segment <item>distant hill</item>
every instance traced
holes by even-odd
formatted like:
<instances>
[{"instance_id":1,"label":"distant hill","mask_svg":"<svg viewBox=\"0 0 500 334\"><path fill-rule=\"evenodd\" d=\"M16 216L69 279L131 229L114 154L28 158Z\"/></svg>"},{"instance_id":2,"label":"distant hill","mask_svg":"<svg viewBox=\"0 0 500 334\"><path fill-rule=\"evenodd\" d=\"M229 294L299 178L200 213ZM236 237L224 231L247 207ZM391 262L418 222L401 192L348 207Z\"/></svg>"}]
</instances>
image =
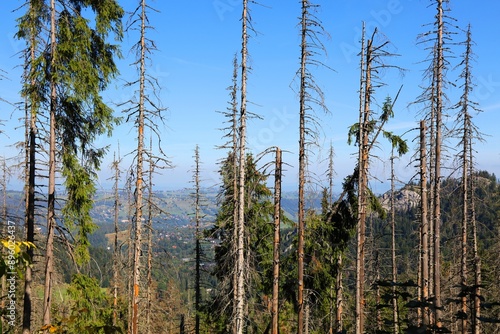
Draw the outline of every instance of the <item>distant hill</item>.
<instances>
[{"instance_id":1,"label":"distant hill","mask_svg":"<svg viewBox=\"0 0 500 334\"><path fill-rule=\"evenodd\" d=\"M192 190L188 189L154 191L154 202L158 209L154 215L154 224L158 224L164 226L186 226L192 224L194 216L194 201ZM94 206L91 214L96 224L102 226L113 224L114 220L114 195L112 190L101 190L96 193ZM217 191L212 189L204 189L202 192L202 220L203 224L209 225L213 223L218 210L217 195ZM22 224L24 220L24 204L23 193L20 191L8 191L6 201L7 211L9 219L15 220ZM289 218L295 219L298 204L296 192L284 192L282 195L282 207ZM120 206L119 221L123 223L129 220L129 216L133 214L133 210L127 206L129 195L125 192L120 192ZM311 196L306 200L308 207L316 208L320 208L320 195L316 196ZM40 215L44 216L44 202L40 200ZM0 203L3 202L3 196L0 195Z\"/></svg>"},{"instance_id":2,"label":"distant hill","mask_svg":"<svg viewBox=\"0 0 500 334\"><path fill-rule=\"evenodd\" d=\"M191 190L187 189L154 191L154 200L158 209L154 216L154 224L158 224L164 227L187 226L192 224L194 216L194 199ZM96 193L92 216L96 224L103 226L113 224L114 218L114 196L112 190L106 191L101 190ZM203 189L202 194L203 198L202 205L202 224L207 225L212 224L218 211L217 192L212 189ZM417 187L406 186L396 192L396 210L405 210L417 207L420 199ZM24 215L24 206L23 193L19 191L9 191L6 198L8 218L22 223ZM283 209L288 218L295 220L297 216L298 198L297 192L283 192L281 203ZM128 194L120 191L120 208L119 221L125 223L133 213L132 209L128 208L127 201ZM321 194L307 196L306 206L319 210L321 206ZM384 208L388 209L390 204L390 193L388 192L380 196ZM44 206L41 202L41 215L43 215ZM0 201L3 201L2 195Z\"/></svg>"}]
</instances>

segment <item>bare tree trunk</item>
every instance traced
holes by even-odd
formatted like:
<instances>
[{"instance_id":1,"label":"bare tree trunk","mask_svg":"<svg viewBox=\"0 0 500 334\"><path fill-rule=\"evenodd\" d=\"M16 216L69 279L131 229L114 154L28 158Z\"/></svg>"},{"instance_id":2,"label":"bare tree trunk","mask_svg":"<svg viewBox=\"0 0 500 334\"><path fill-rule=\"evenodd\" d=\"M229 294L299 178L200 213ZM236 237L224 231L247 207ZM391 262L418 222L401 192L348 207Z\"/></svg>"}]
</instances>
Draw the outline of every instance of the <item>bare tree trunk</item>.
<instances>
[{"instance_id":1,"label":"bare tree trunk","mask_svg":"<svg viewBox=\"0 0 500 334\"><path fill-rule=\"evenodd\" d=\"M393 313L393 334L399 334L399 318L398 301L396 288L397 278L397 272L396 249L396 236L395 207L395 183L394 160L394 148L392 149L391 164L391 225L392 239L391 243L392 273L392 291Z\"/></svg>"},{"instance_id":2,"label":"bare tree trunk","mask_svg":"<svg viewBox=\"0 0 500 334\"><path fill-rule=\"evenodd\" d=\"M478 243L477 228L475 205L475 183L473 174L474 170L473 163L473 151L470 145L470 171L471 179L470 194L471 192L470 201L470 216L472 228L473 246L474 281L474 309L472 334L481 334L481 286L482 282L481 275L481 259L479 255Z\"/></svg>"},{"instance_id":3,"label":"bare tree trunk","mask_svg":"<svg viewBox=\"0 0 500 334\"><path fill-rule=\"evenodd\" d=\"M334 155L332 142L330 143L329 156L329 161L327 173L328 178L329 182L328 193L328 199L327 199L329 209L332 205L333 201L333 173L334 175L333 166L333 155ZM333 334L335 323L335 309L336 301L334 293L335 287L331 283L329 291L329 313L328 334ZM330 253L329 258L330 265L333 267L334 257Z\"/></svg>"},{"instance_id":4,"label":"bare tree trunk","mask_svg":"<svg viewBox=\"0 0 500 334\"><path fill-rule=\"evenodd\" d=\"M470 299L472 300L471 321L471 333L476 334L480 333L480 291L481 277L480 260L478 252L477 235L477 228L475 218L475 193L474 170L474 154L473 145L474 139L482 140L481 135L474 126L470 109L480 112L477 107L477 103L470 101L469 96L473 89L471 69L470 63L472 54L472 47L471 30L469 24L466 35L464 58L462 62L464 69L460 76L464 81L462 86L463 92L460 101L457 105L460 109L459 117L462 117L462 135L461 139L463 147L462 160L463 211L462 234L462 258L461 269L462 299L461 312L466 316L467 306L467 296L464 292L464 288L469 288L467 280L467 270L468 224L470 224L472 232L472 262L474 269L474 283ZM469 317L463 317L462 322L462 333L466 332Z\"/></svg>"},{"instance_id":5,"label":"bare tree trunk","mask_svg":"<svg viewBox=\"0 0 500 334\"><path fill-rule=\"evenodd\" d=\"M233 238L231 255L234 259L233 263L235 264L232 275L233 279L232 287L234 295L234 304L236 301L236 288L238 284L238 271L237 267L238 263L237 259L238 251L238 246L237 242L238 238L239 206L238 202L239 200L239 192L238 188L239 184L239 179L238 175L239 173L238 144L238 119L237 115L238 113L237 106L238 108L237 97L237 71L238 65L236 55L233 64L234 68L233 77L233 84L231 92L232 108L232 158L233 180ZM233 333L236 333L236 322L234 319L233 324Z\"/></svg>"},{"instance_id":6,"label":"bare tree trunk","mask_svg":"<svg viewBox=\"0 0 500 334\"><path fill-rule=\"evenodd\" d=\"M26 213L25 217L26 235L26 241L34 243L35 205L35 186L36 164L36 139L37 127L36 129L37 112L36 101L26 97L26 131L27 135L26 140L26 178L25 182L26 196ZM28 334L31 332L32 294L32 266L27 266L25 271L24 282L25 282L23 304L23 315L22 334ZM29 51L29 61L33 64L35 60L35 32L31 31ZM27 249L27 254L30 262L33 262L34 251L31 247ZM33 87L36 84L33 78L30 83ZM30 1L30 11L35 9ZM29 71L33 70L30 65Z\"/></svg>"},{"instance_id":7,"label":"bare tree trunk","mask_svg":"<svg viewBox=\"0 0 500 334\"><path fill-rule=\"evenodd\" d=\"M134 201L132 187L133 187L132 178L129 178L127 182L128 204L129 230L129 237L127 241L128 250L127 251L127 269L132 270L133 266L134 252L135 228L135 224L133 216L134 214L134 207L135 203ZM131 333L132 329L132 323L130 320L132 316L133 285L133 275L126 275L127 284L128 308L128 333Z\"/></svg>"},{"instance_id":8,"label":"bare tree trunk","mask_svg":"<svg viewBox=\"0 0 500 334\"><path fill-rule=\"evenodd\" d=\"M438 22L437 39L437 46L436 50L437 54L436 83L436 128L435 151L435 174L434 213L434 289L436 328L442 328L442 308L441 285L441 265L440 260L441 254L440 243L441 213L441 170L442 132L443 124L442 120L443 100L442 86L443 84L443 69L444 65L443 52L443 11L442 4L443 0L437 0L437 18Z\"/></svg>"},{"instance_id":9,"label":"bare tree trunk","mask_svg":"<svg viewBox=\"0 0 500 334\"><path fill-rule=\"evenodd\" d=\"M247 101L246 95L247 87L247 58L248 52L247 48L248 36L247 32L248 8L248 0L243 0L242 21L241 80L241 93L239 139L239 174L238 178L239 182L238 187L238 223L235 227L237 230L237 260L236 264L237 276L237 281L235 299L235 334L243 334L245 326L245 279L246 275L245 260L245 218L244 214L245 202L245 195L246 143L246 127L247 109L246 111Z\"/></svg>"},{"instance_id":10,"label":"bare tree trunk","mask_svg":"<svg viewBox=\"0 0 500 334\"><path fill-rule=\"evenodd\" d=\"M196 243L195 248L195 316L195 334L200 334L200 324L201 302L201 266L200 268L201 260L201 243L200 223L201 219L200 198L201 194L200 185L200 165L199 148L200 147L196 146L195 151L195 171L194 175L195 193L195 239Z\"/></svg>"},{"instance_id":11,"label":"bare tree trunk","mask_svg":"<svg viewBox=\"0 0 500 334\"><path fill-rule=\"evenodd\" d=\"M272 319L271 334L279 334L279 285L280 263L280 234L281 212L281 188L282 164L281 149L276 146L275 175L274 198L274 227L273 250L273 284L272 307Z\"/></svg>"},{"instance_id":12,"label":"bare tree trunk","mask_svg":"<svg viewBox=\"0 0 500 334\"><path fill-rule=\"evenodd\" d=\"M335 286L331 286L330 293L330 315L329 334L338 333L342 333L342 315L343 311L342 278L343 280L342 271L342 252L338 252L336 260L331 256L330 261L336 261L337 268L335 282ZM334 152L332 143L331 142L329 153L328 180L329 178L329 206L331 207L333 203L333 196L334 164Z\"/></svg>"},{"instance_id":13,"label":"bare tree trunk","mask_svg":"<svg viewBox=\"0 0 500 334\"><path fill-rule=\"evenodd\" d=\"M461 301L460 310L462 314L461 319L461 330L462 334L466 334L468 322L467 319L467 306L468 300L466 290L467 292L467 234L469 210L468 206L469 202L469 188L468 190L469 181L468 177L469 170L468 151L469 153L468 145L470 141L468 137L467 125L468 119L467 115L464 115L464 132L462 140L463 142L462 152L463 156L462 167L462 215L461 238L461 267L460 271L461 289Z\"/></svg>"},{"instance_id":14,"label":"bare tree trunk","mask_svg":"<svg viewBox=\"0 0 500 334\"><path fill-rule=\"evenodd\" d=\"M435 157L436 147L436 143L435 139L436 135L436 93L437 57L434 55L432 72L430 104L430 115L429 120L430 124L429 131L429 165L428 169L429 177L428 206L428 222L429 226L428 231L429 259L429 303L432 298L433 308L429 315L429 321L430 325L435 326L436 320L434 306L435 298L434 269L435 271L434 239L435 209L434 211L435 204L434 200L435 196L435 181L436 161Z\"/></svg>"},{"instance_id":15,"label":"bare tree trunk","mask_svg":"<svg viewBox=\"0 0 500 334\"><path fill-rule=\"evenodd\" d=\"M154 164L151 159L149 162L149 177L148 181L149 185L148 190L148 200L147 204L148 208L147 227L147 276L146 285L147 283L146 292L146 330L148 334L152 333L151 329L152 323L151 321L152 317L152 310L153 306L152 295L152 284L153 280L152 278L153 238L153 189L154 183L153 185ZM150 150L152 153L152 138L150 138Z\"/></svg>"},{"instance_id":16,"label":"bare tree trunk","mask_svg":"<svg viewBox=\"0 0 500 334\"><path fill-rule=\"evenodd\" d=\"M45 278L44 291L43 314L43 325L51 325L51 320L52 287L53 279L53 258L54 256L53 249L55 226L55 184L56 162L56 125L55 116L57 105L57 99L56 84L54 76L51 76L50 83L50 105L49 128L49 174L48 193L47 216L47 234L45 260ZM51 44L50 48L51 58L51 71L54 71L56 47L56 7L55 0L51 0L50 7L51 24L50 33Z\"/></svg>"},{"instance_id":17,"label":"bare tree trunk","mask_svg":"<svg viewBox=\"0 0 500 334\"><path fill-rule=\"evenodd\" d=\"M421 262L420 266L421 274L421 301L427 305L429 298L429 239L428 235L429 231L428 216L427 180L426 143L426 131L425 121L420 121L420 185L421 203L420 202L421 209L421 233L420 237L421 241ZM422 306L421 309L422 317L421 322L425 330L429 325L429 308L426 306Z\"/></svg>"},{"instance_id":18,"label":"bare tree trunk","mask_svg":"<svg viewBox=\"0 0 500 334\"><path fill-rule=\"evenodd\" d=\"M118 240L118 236L119 206L120 208L119 199L119 188L118 183L120 178L119 161L115 158L112 165L115 172L114 179L114 237L113 260L113 315L112 322L113 326L117 326L118 310L118 291L119 269L119 255Z\"/></svg>"},{"instance_id":19,"label":"bare tree trunk","mask_svg":"<svg viewBox=\"0 0 500 334\"><path fill-rule=\"evenodd\" d=\"M361 69L360 96L362 96L360 103L359 140L359 157L358 161L359 167L358 194L358 211L357 234L356 278L356 296L355 319L355 334L362 334L364 331L364 311L365 301L364 297L365 265L365 241L367 193L368 145L368 132L366 128L369 117L370 109L370 104L371 84L370 80L371 72L370 64L371 50L371 41L369 41L364 54L364 24L363 29L361 60L362 66L366 66L366 70ZM366 58L366 63L363 62Z\"/></svg>"},{"instance_id":20,"label":"bare tree trunk","mask_svg":"<svg viewBox=\"0 0 500 334\"><path fill-rule=\"evenodd\" d=\"M298 285L297 300L298 312L297 333L302 334L304 329L304 221L305 217L304 198L305 177L306 159L305 145L306 119L306 76L307 54L307 9L309 4L307 0L302 0L301 35L301 56L300 69L299 116L299 167L298 204L298 244L297 248L298 262Z\"/></svg>"},{"instance_id":21,"label":"bare tree trunk","mask_svg":"<svg viewBox=\"0 0 500 334\"><path fill-rule=\"evenodd\" d=\"M141 20L140 53L140 67L139 72L140 78L138 114L137 125L138 134L137 137L138 142L137 151L136 179L135 194L135 212L134 216L135 226L134 256L132 273L133 277L133 283L131 325L131 330L132 334L137 334L139 331L139 308L140 272L140 268L142 244L142 229L143 207L143 184L144 144L145 92L145 68L146 66L145 61L146 43L145 39L146 19L146 2L143 0L141 2Z\"/></svg>"}]
</instances>

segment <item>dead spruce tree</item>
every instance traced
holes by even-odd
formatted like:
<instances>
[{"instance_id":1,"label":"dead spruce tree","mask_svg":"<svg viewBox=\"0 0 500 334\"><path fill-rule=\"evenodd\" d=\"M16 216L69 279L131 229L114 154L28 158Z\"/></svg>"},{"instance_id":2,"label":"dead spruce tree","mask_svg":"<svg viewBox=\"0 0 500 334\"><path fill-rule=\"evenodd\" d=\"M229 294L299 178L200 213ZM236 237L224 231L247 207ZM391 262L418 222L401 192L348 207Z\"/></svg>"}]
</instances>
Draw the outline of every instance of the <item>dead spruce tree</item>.
<instances>
[{"instance_id":1,"label":"dead spruce tree","mask_svg":"<svg viewBox=\"0 0 500 334\"><path fill-rule=\"evenodd\" d=\"M276 146L275 169L274 201L274 227L273 250L273 278L272 301L272 309L271 311L272 317L271 334L279 334L279 288L280 266L280 241L281 209L281 191L282 169L282 152L280 148Z\"/></svg>"},{"instance_id":2,"label":"dead spruce tree","mask_svg":"<svg viewBox=\"0 0 500 334\"><path fill-rule=\"evenodd\" d=\"M132 334L137 334L139 330L139 309L141 274L141 261L143 230L144 191L146 187L144 180L146 172L145 167L146 162L154 163L159 166L168 166L168 161L161 147L159 128L163 121L163 108L158 94L160 89L157 78L149 74L148 67L151 60L151 55L156 49L155 42L146 35L151 28L148 15L150 11L156 11L147 4L145 0L141 0L131 15L127 27L128 31L137 32L138 41L132 48L136 55L136 60L133 65L137 68L138 78L127 83L127 86L137 87L135 96L124 104L129 107L123 111L127 116L127 122L133 121L135 127L137 131L137 148L133 151L135 184L134 197L133 232L130 236L134 238L133 246L132 271L132 289L130 299L129 327ZM145 129L149 129L156 142L155 152L145 149L146 136Z\"/></svg>"},{"instance_id":3,"label":"dead spruce tree","mask_svg":"<svg viewBox=\"0 0 500 334\"><path fill-rule=\"evenodd\" d=\"M315 141L319 128L319 124L314 115L314 108L317 107L326 112L328 111L324 99L323 92L316 82L310 68L314 66L326 66L315 57L318 53L325 52L325 48L321 41L322 35L326 34L319 19L316 15L318 5L313 4L307 0L301 0L300 34L301 38L300 51L300 67L296 75L299 81L299 87L298 91L299 99L299 163L298 167L299 171L298 197L298 244L297 242L298 280L297 303L298 307L297 332L300 334L305 330L304 317L304 240L305 218L305 191L307 160L307 153L311 146Z\"/></svg>"},{"instance_id":4,"label":"dead spruce tree","mask_svg":"<svg viewBox=\"0 0 500 334\"><path fill-rule=\"evenodd\" d=\"M420 258L419 269L420 273L419 284L419 296L418 298L421 305L420 310L420 319L418 319L418 325L426 332L430 324L429 303L430 266L429 235L430 231L428 211L428 191L427 187L428 183L427 178L427 154L426 135L427 131L425 121L421 119L420 124L420 151L419 157L420 195L421 196L420 203Z\"/></svg>"},{"instance_id":5,"label":"dead spruce tree","mask_svg":"<svg viewBox=\"0 0 500 334\"><path fill-rule=\"evenodd\" d=\"M446 58L450 51L448 46L451 40L450 26L453 26L454 19L449 16L448 0L432 0L431 3L435 4L436 12L433 29L419 36L419 43L429 45L427 48L430 52L430 64L425 74L429 84L417 101L426 105L425 119L428 123L430 148L428 161L429 165L429 220L429 267L430 295L433 301L430 327L439 330L443 327L441 285L441 197L442 167L444 160L443 152L444 144L444 124L446 95L445 90L447 85L446 74L449 64Z\"/></svg>"},{"instance_id":6,"label":"dead spruce tree","mask_svg":"<svg viewBox=\"0 0 500 334\"><path fill-rule=\"evenodd\" d=\"M473 45L470 24L466 32L466 39L462 44L465 48L461 62L458 66L463 68L459 78L462 82L458 84L463 91L459 101L453 108L457 110L458 114L454 128L454 136L459 138L459 151L458 158L461 171L462 214L461 229L460 290L460 327L461 333L472 333L476 334L480 332L480 314L481 310L480 285L481 271L477 245L477 227L475 223L474 210L475 193L473 184L474 174L474 142L483 140L482 135L473 122L474 113L480 113L479 104L471 99L475 85L472 73L472 64L474 60ZM473 284L467 279L469 270L467 265L470 261L473 265L474 280ZM471 233L473 237L472 244L472 257L468 255L468 249L471 242L467 239ZM469 305L473 306L469 312ZM472 230L470 234L469 226Z\"/></svg>"},{"instance_id":7,"label":"dead spruce tree","mask_svg":"<svg viewBox=\"0 0 500 334\"><path fill-rule=\"evenodd\" d=\"M236 260L235 264L236 282L234 297L234 334L243 334L245 326L245 311L246 307L245 302L245 279L247 275L245 265L245 223L244 219L245 203L245 183L246 161L246 142L247 98L248 53L247 45L248 43L248 25L250 21L250 17L248 11L248 0L243 0L242 19L242 31L241 66L240 109L239 121L238 168L238 184L237 191L238 195L237 204L238 211L237 216L237 224L235 225L236 233Z\"/></svg>"},{"instance_id":8,"label":"dead spruce tree","mask_svg":"<svg viewBox=\"0 0 500 334\"><path fill-rule=\"evenodd\" d=\"M119 227L118 222L119 224L120 200L120 193L119 184L121 177L120 163L121 161L120 157L117 158L115 153L111 168L114 172L113 181L113 186L114 202L113 206L114 210L114 217L113 221L114 227L113 252L113 277L112 281L113 287L113 308L112 325L117 327L118 311L118 297L120 274L119 276L120 270L120 254L118 238Z\"/></svg>"},{"instance_id":9,"label":"dead spruce tree","mask_svg":"<svg viewBox=\"0 0 500 334\"><path fill-rule=\"evenodd\" d=\"M238 127L238 145L237 149L238 161L238 171L237 178L238 182L237 193L237 224L235 225L236 233L236 250L235 275L234 301L233 305L234 311L234 317L233 330L235 334L242 334L245 330L246 317L248 310L246 298L245 281L248 277L247 259L245 259L245 254L247 247L245 246L246 230L245 226L246 184L246 164L247 160L246 147L247 120L248 116L247 105L247 79L250 68L248 62L249 53L248 48L249 32L253 31L251 15L250 16L249 3L254 1L243 0L241 20L242 24L241 39L242 44L241 49L241 61L240 109Z\"/></svg>"},{"instance_id":10,"label":"dead spruce tree","mask_svg":"<svg viewBox=\"0 0 500 334\"><path fill-rule=\"evenodd\" d=\"M383 105L381 114L378 119L374 118L374 112L371 107L373 102L375 89L383 85L378 75L381 69L393 68L401 70L398 66L384 64L384 58L396 56L386 50L390 42L382 40L379 45L375 39L379 37L376 28L370 39L365 42L363 33L362 40L361 62L360 101L360 111L359 122L352 126L349 132L349 143L354 138L359 148L358 155L358 164L354 173L357 177L358 198L357 217L357 245L356 268L356 280L355 333L360 334L364 333L365 301L365 269L366 221L369 204L374 199L368 187L369 169L369 160L372 149L377 143L380 134L387 138L396 149L399 155L406 153L408 149L405 141L389 132L382 129L388 120L394 116L393 107L398 95L393 102L391 98L387 98Z\"/></svg>"},{"instance_id":11,"label":"dead spruce tree","mask_svg":"<svg viewBox=\"0 0 500 334\"><path fill-rule=\"evenodd\" d=\"M193 178L192 182L194 186L194 191L192 195L194 202L194 210L195 236L194 234L195 242L195 280L194 284L195 294L195 325L194 330L195 334L200 334L200 315L202 310L201 282L201 264L203 260L202 240L201 224L203 216L202 212L203 200L201 185L201 164L199 150L199 146L196 144L194 155L194 163Z\"/></svg>"}]
</instances>

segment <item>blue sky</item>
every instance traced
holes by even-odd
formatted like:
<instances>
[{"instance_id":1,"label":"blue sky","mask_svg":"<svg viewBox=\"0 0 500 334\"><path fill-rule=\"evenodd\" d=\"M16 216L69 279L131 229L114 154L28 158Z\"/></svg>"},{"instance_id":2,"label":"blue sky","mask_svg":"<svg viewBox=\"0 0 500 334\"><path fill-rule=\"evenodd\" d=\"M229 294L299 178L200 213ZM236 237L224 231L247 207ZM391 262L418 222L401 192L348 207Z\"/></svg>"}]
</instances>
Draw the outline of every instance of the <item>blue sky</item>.
<instances>
[{"instance_id":1,"label":"blue sky","mask_svg":"<svg viewBox=\"0 0 500 334\"><path fill-rule=\"evenodd\" d=\"M163 148L175 167L156 179L157 187L171 189L189 187L192 173L194 148L199 145L205 187L218 184L217 163L226 153L215 148L223 143L224 116L216 112L226 110L229 97L227 88L231 83L233 57L241 45L241 1L231 0L173 1L157 0L149 4L159 11L149 13L150 24L156 28L148 34L157 43L158 51L153 54L149 73L157 77L162 88L160 96L166 110L166 125L162 130ZM436 11L427 0L322 0L317 14L329 35L323 39L328 55L317 57L334 71L323 68L313 69L317 82L323 90L330 113L316 112L322 127L316 154L310 158L310 169L316 173L319 181L324 180L325 162L330 143L334 146L337 190L344 177L353 170L356 148L347 145L347 128L358 120L358 98L359 72L357 55L362 21L366 22L368 34L376 27L392 42L391 51L401 55L389 61L407 70L404 76L389 70L382 73L386 85L376 92L377 100L382 103L386 96L394 96L402 84L403 88L395 108L396 114L386 128L406 137L412 149L417 147L417 131L409 131L418 125L420 107L410 104L421 93L422 77L428 52L423 45L416 44L417 36L429 30ZM249 150L256 155L271 146L279 146L285 151L284 160L288 165L284 181L284 189L295 190L297 177L298 125L298 98L293 90L295 73L299 65L299 29L300 1L277 1L262 0L260 5L251 5L253 22L257 32L249 41L251 72L248 79L249 110L262 118L250 120L248 126ZM500 175L500 137L497 128L500 117L500 68L497 64L500 54L496 41L500 31L497 15L500 11L500 2L494 1L451 0L451 16L458 20L454 23L462 29L471 23L477 61L472 65L477 86L474 97L484 111L474 119L487 141L476 145L478 167ZM2 50L0 54L0 67L8 78L0 81L0 97L11 102L19 101L21 61L16 54L24 44L12 38L16 28L15 18L22 12L12 12L22 1L1 1L0 6L1 19L0 24ZM119 61L121 76L104 95L107 101L117 103L127 100L134 92L122 86L124 82L134 78L133 55L128 51L136 38L131 34L125 36L121 47L125 58ZM135 135L131 124L124 124L115 130L113 137L100 139L99 144L111 145L110 154L103 166L100 182L103 188L109 187L109 164L119 142L122 156L135 148ZM24 137L19 119L22 115L8 104L1 104L0 119L6 120L1 139L8 157L14 151L8 145ZM372 161L373 187L378 193L388 189L390 149L382 143L375 153L381 159ZM416 173L410 154L397 161L396 170L399 179L408 180ZM454 81L459 73L453 69L464 49L459 46L450 46L455 52L447 78ZM448 89L449 106L455 103L460 92L456 89ZM136 1L127 0L120 2L127 12L133 10ZM452 168L455 142L451 141L447 165ZM453 36L455 43L464 40L463 33ZM451 110L449 124L455 119Z\"/></svg>"}]
</instances>

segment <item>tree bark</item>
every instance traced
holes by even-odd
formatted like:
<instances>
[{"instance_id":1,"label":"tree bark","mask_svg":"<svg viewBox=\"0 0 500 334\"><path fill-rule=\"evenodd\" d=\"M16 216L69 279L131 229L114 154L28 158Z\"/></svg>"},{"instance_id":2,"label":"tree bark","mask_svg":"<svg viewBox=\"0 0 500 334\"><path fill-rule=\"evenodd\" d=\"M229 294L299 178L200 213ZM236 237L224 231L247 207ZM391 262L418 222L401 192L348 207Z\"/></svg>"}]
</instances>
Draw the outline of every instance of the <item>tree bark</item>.
<instances>
[{"instance_id":1,"label":"tree bark","mask_svg":"<svg viewBox=\"0 0 500 334\"><path fill-rule=\"evenodd\" d=\"M201 219L200 198L201 194L200 183L200 167L199 148L200 147L196 146L195 151L195 172L194 176L195 192L195 263L195 334L200 334L200 324L201 302L201 242L200 223Z\"/></svg>"},{"instance_id":2,"label":"tree bark","mask_svg":"<svg viewBox=\"0 0 500 334\"><path fill-rule=\"evenodd\" d=\"M26 112L26 125L27 129L26 148L26 214L25 218L26 234L26 240L34 244L35 204L35 186L36 164L36 125L37 113L34 100L28 98L26 102L27 111L29 102L29 111ZM25 282L23 304L23 327L22 334L28 334L31 332L32 294L32 267L27 265L25 273L24 282ZM32 64L35 60L35 39L34 32L32 32L30 48L30 60ZM30 262L33 262L34 251L31 247L27 249L27 254ZM35 84L33 79L31 85ZM32 10L31 3L30 10Z\"/></svg>"},{"instance_id":3,"label":"tree bark","mask_svg":"<svg viewBox=\"0 0 500 334\"><path fill-rule=\"evenodd\" d=\"M273 250L273 284L272 307L272 319L271 334L279 334L279 285L280 263L280 234L281 212L281 187L282 165L281 149L277 147L276 149L275 172L274 201L274 227Z\"/></svg>"},{"instance_id":4,"label":"tree bark","mask_svg":"<svg viewBox=\"0 0 500 334\"><path fill-rule=\"evenodd\" d=\"M420 266L421 276L421 297L420 301L426 304L421 308L422 320L421 318L422 324L425 329L429 326L429 308L426 306L429 300L429 236L428 211L427 185L426 136L426 128L425 121L421 120L420 123L420 185L421 203L420 201L421 215L420 237L421 243L421 262Z\"/></svg>"},{"instance_id":5,"label":"tree bark","mask_svg":"<svg viewBox=\"0 0 500 334\"><path fill-rule=\"evenodd\" d=\"M361 85L360 93L363 97L360 103L359 146L359 156L358 205L357 242L356 271L356 297L355 320L355 334L362 334L364 331L364 309L365 303L364 292L365 270L365 244L367 193L368 150L368 132L366 128L369 120L370 109L371 89L371 40L369 40L366 49L366 55L362 50L362 56L366 61L362 60L362 64L367 68L362 72ZM363 34L362 45L364 51L364 36Z\"/></svg>"},{"instance_id":6,"label":"tree bark","mask_svg":"<svg viewBox=\"0 0 500 334\"><path fill-rule=\"evenodd\" d=\"M469 202L469 191L468 187L469 183L468 175L469 171L468 160L468 144L470 140L467 129L468 115L464 115L464 131L462 140L463 148L462 155L463 153L462 170L462 215L461 238L461 267L460 271L461 287L461 301L460 310L462 314L461 321L461 330L462 334L466 334L468 323L466 315L467 315L467 306L468 300L466 291L468 282L467 281L467 235L469 210L468 206Z\"/></svg>"},{"instance_id":7,"label":"tree bark","mask_svg":"<svg viewBox=\"0 0 500 334\"><path fill-rule=\"evenodd\" d=\"M391 247L392 271L392 291L393 313L393 334L399 334L399 318L398 301L396 288L397 278L397 272L396 249L396 232L395 209L395 188L394 155L394 147L392 151L391 162L391 206L391 230L392 234Z\"/></svg>"},{"instance_id":8,"label":"tree bark","mask_svg":"<svg viewBox=\"0 0 500 334\"><path fill-rule=\"evenodd\" d=\"M474 274L474 308L473 325L472 334L481 334L481 319L480 321L481 313L481 286L482 282L481 273L481 259L479 255L476 215L475 206L475 183L473 174L474 170L473 163L473 151L471 146L469 147L470 161L470 172L471 178L470 195L470 214L473 242L473 252Z\"/></svg>"},{"instance_id":9,"label":"tree bark","mask_svg":"<svg viewBox=\"0 0 500 334\"><path fill-rule=\"evenodd\" d=\"M140 54L139 83L139 100L137 122L137 138L138 142L137 149L136 181L135 186L135 213L134 215L135 227L134 253L132 275L133 275L132 290L132 298L131 330L132 334L137 334L139 331L139 300L141 273L140 274L141 261L142 239L143 198L143 191L144 187L143 183L144 147L144 138L145 98L145 70L146 66L145 61L146 44L145 40L146 18L146 2L143 0L141 2Z\"/></svg>"},{"instance_id":10,"label":"tree bark","mask_svg":"<svg viewBox=\"0 0 500 334\"><path fill-rule=\"evenodd\" d=\"M112 322L113 326L117 326L118 312L118 291L119 269L119 259L118 236L119 204L119 191L118 184L120 177L119 160L114 159L113 164L113 168L115 172L114 179L114 231L113 264L113 315Z\"/></svg>"},{"instance_id":11,"label":"tree bark","mask_svg":"<svg viewBox=\"0 0 500 334\"><path fill-rule=\"evenodd\" d=\"M245 326L245 312L246 308L245 301L245 279L246 275L245 260L245 217L244 213L245 203L245 181L246 159L246 136L247 100L246 96L247 84L247 58L248 52L247 48L248 36L247 32L248 8L248 0L243 0L242 21L241 80L241 97L240 112L239 143L239 149L238 202L238 223L235 227L237 230L237 260L236 264L237 280L237 284L235 288L235 334L243 334Z\"/></svg>"},{"instance_id":12,"label":"tree bark","mask_svg":"<svg viewBox=\"0 0 500 334\"><path fill-rule=\"evenodd\" d=\"M443 11L442 4L443 0L437 0L437 32L436 63L436 127L435 150L435 176L434 183L435 185L434 202L434 288L435 324L437 328L442 328L442 308L441 285L441 265L440 261L441 255L440 243L441 215L441 186L442 132L443 125L442 123L443 101L443 69L444 65L443 52Z\"/></svg>"},{"instance_id":13,"label":"tree bark","mask_svg":"<svg viewBox=\"0 0 500 334\"><path fill-rule=\"evenodd\" d=\"M153 188L154 163L151 159L149 162L148 194L147 205L148 209L147 226L147 258L146 301L146 330L148 334L152 333L151 327L152 325L153 301L153 290L152 286L153 280L153 273L152 275L153 265L152 261L153 255ZM150 138L150 150L152 153L152 138Z\"/></svg>"},{"instance_id":14,"label":"tree bark","mask_svg":"<svg viewBox=\"0 0 500 334\"><path fill-rule=\"evenodd\" d=\"M301 51L300 74L299 111L299 173L298 196L298 243L297 247L298 265L298 281L297 302L298 310L297 333L302 334L304 329L304 226L305 213L304 204L305 170L306 166L305 140L306 124L305 126L306 108L306 78L307 52L307 19L309 2L306 0L302 0L301 33Z\"/></svg>"}]
</instances>

